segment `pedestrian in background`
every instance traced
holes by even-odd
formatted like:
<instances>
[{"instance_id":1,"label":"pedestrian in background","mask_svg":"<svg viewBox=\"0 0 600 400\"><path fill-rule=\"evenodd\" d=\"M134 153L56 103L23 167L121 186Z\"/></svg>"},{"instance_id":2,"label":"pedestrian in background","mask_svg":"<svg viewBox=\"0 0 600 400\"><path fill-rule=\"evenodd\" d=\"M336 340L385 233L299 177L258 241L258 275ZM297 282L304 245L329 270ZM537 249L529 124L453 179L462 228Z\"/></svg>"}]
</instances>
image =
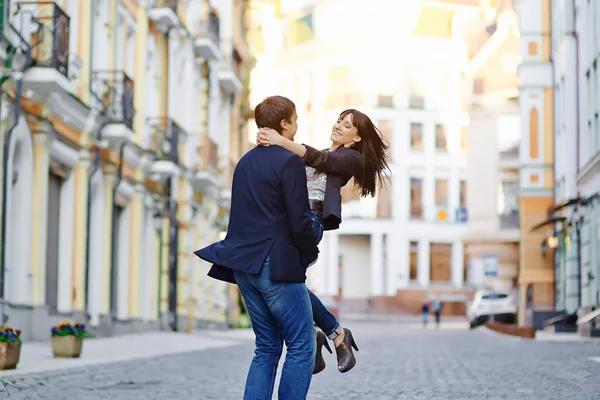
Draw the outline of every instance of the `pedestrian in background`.
<instances>
[{"instance_id":1,"label":"pedestrian in background","mask_svg":"<svg viewBox=\"0 0 600 400\"><path fill-rule=\"evenodd\" d=\"M423 327L425 328L427 327L429 312L429 307L428 303L424 303L422 307L422 319Z\"/></svg>"},{"instance_id":2,"label":"pedestrian in background","mask_svg":"<svg viewBox=\"0 0 600 400\"><path fill-rule=\"evenodd\" d=\"M435 300L432 305L434 311L436 324L439 329L442 307L442 302L439 300Z\"/></svg>"}]
</instances>

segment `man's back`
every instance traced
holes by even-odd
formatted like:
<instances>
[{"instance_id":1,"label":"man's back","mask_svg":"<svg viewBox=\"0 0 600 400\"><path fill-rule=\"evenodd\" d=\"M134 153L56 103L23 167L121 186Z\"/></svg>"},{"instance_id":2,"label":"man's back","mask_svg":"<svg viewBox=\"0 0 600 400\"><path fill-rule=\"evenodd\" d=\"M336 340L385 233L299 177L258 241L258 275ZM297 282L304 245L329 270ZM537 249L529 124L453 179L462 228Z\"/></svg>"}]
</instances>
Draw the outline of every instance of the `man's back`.
<instances>
[{"instance_id":1,"label":"man's back","mask_svg":"<svg viewBox=\"0 0 600 400\"><path fill-rule=\"evenodd\" d=\"M312 233L304 164L299 157L279 147L257 147L244 155L240 160L234 172L229 226L224 240L197 252L200 257L215 264L218 271L223 267L253 273L258 273L268 254L271 260L271 279L277 281L304 282L306 266L317 257L316 241ZM211 271L211 276L220 279L232 281L226 277Z\"/></svg>"}]
</instances>

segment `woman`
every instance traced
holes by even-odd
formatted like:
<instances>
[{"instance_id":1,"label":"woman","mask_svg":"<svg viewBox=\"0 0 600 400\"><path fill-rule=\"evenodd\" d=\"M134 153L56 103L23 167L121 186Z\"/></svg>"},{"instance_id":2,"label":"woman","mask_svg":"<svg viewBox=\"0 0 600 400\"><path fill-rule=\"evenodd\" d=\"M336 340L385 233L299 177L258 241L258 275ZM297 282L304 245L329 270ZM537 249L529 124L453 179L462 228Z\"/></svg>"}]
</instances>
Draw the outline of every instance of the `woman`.
<instances>
[{"instance_id":1,"label":"woman","mask_svg":"<svg viewBox=\"0 0 600 400\"><path fill-rule=\"evenodd\" d=\"M306 165L308 194L313 221L313 229L318 242L322 239L323 231L338 229L341 222L341 189L353 177L354 184L363 197L375 195L378 182L382 182L384 171L388 169L386 152L387 146L384 142L381 134L367 115L355 109L349 109L342 112L333 126L330 139L332 143L328 150L319 151L307 145L296 143L285 138L270 128L261 128L257 137L257 144L266 146L271 145L278 145L302 157ZM350 330L341 327L335 316L328 311L316 295L309 291L315 324L334 342L338 361L338 370L343 373L353 368L356 362L352 349L358 350ZM323 345L332 353L322 332L317 333L317 353L314 374L324 370L325 364L321 352Z\"/></svg>"}]
</instances>

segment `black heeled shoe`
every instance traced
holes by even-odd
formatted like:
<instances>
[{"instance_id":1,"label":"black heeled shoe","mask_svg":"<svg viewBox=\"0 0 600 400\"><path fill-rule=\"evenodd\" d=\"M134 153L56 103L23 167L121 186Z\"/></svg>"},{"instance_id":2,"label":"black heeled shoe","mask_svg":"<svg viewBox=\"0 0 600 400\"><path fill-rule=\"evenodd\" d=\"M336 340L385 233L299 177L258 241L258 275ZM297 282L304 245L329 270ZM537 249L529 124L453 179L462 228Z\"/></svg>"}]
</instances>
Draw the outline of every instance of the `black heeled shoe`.
<instances>
[{"instance_id":1,"label":"black heeled shoe","mask_svg":"<svg viewBox=\"0 0 600 400\"><path fill-rule=\"evenodd\" d=\"M318 373L324 370L326 365L323 357L321 352L324 345L331 355L332 351L327 341L327 338L323 332L318 331L316 336L317 346L316 354L315 363L313 371L313 375Z\"/></svg>"},{"instance_id":2,"label":"black heeled shoe","mask_svg":"<svg viewBox=\"0 0 600 400\"><path fill-rule=\"evenodd\" d=\"M342 342L335 348L337 356L338 364L338 370L342 373L348 372L354 367L356 363L356 359L353 353L352 348L353 348L357 351L359 350L353 338L351 331L348 329L344 328L344 338Z\"/></svg>"}]
</instances>

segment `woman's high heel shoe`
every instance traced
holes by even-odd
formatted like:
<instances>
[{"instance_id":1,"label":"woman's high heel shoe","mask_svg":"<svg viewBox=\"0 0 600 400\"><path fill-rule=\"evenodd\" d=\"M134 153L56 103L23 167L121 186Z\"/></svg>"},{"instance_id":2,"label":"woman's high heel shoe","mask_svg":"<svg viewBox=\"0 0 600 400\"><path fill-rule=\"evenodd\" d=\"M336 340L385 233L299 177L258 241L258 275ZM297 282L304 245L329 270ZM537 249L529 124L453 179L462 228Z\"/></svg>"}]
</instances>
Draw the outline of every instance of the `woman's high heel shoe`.
<instances>
[{"instance_id":1,"label":"woman's high heel shoe","mask_svg":"<svg viewBox=\"0 0 600 400\"><path fill-rule=\"evenodd\" d=\"M321 352L324 345L331 355L332 351L327 341L327 338L323 332L318 331L316 336L317 346L316 354L315 363L313 371L313 375L318 373L324 370L326 365L323 357Z\"/></svg>"},{"instance_id":2,"label":"woman's high heel shoe","mask_svg":"<svg viewBox=\"0 0 600 400\"><path fill-rule=\"evenodd\" d=\"M337 356L338 364L338 370L342 373L348 372L354 367L356 363L356 359L353 353L352 348L353 348L357 351L359 350L353 338L351 331L348 329L344 328L344 337L341 343L335 348Z\"/></svg>"}]
</instances>

